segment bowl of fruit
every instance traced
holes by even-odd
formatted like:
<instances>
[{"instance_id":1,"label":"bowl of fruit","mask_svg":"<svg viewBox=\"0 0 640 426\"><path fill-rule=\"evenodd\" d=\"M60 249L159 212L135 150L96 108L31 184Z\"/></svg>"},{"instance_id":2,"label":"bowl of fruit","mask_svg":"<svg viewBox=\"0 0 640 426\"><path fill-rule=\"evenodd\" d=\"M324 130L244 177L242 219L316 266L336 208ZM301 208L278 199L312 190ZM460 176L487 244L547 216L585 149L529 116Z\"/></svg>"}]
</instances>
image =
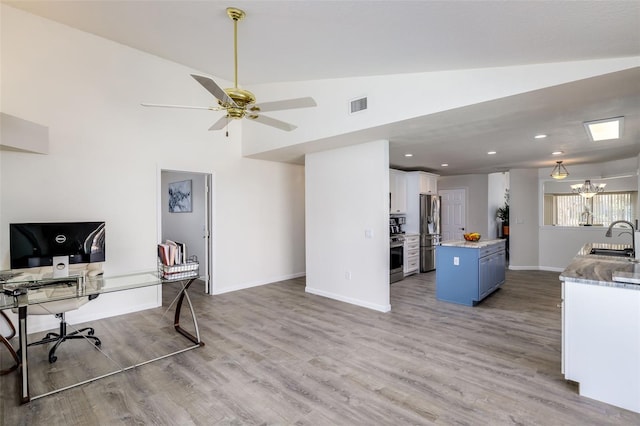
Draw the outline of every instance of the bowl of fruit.
<instances>
[{"instance_id":1,"label":"bowl of fruit","mask_svg":"<svg viewBox=\"0 0 640 426\"><path fill-rule=\"evenodd\" d=\"M481 237L482 236L478 233L465 233L463 236L466 241L475 242L479 241Z\"/></svg>"}]
</instances>

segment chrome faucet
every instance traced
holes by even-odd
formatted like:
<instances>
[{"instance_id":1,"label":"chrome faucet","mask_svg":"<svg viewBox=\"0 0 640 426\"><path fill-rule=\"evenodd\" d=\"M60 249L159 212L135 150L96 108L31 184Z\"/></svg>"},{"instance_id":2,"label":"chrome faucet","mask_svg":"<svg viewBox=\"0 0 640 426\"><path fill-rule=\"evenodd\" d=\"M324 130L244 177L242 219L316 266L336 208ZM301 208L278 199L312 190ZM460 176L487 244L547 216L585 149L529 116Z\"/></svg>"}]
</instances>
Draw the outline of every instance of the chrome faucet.
<instances>
[{"instance_id":1,"label":"chrome faucet","mask_svg":"<svg viewBox=\"0 0 640 426\"><path fill-rule=\"evenodd\" d=\"M608 229L605 235L607 237L612 237L612 229L616 224L620 223L624 223L628 225L631 229L631 231L624 231L617 235L619 236L623 234L630 234L632 242L632 258L636 258L635 236L634 234L635 230L635 226L631 222L624 220L616 220L610 224Z\"/></svg>"}]
</instances>

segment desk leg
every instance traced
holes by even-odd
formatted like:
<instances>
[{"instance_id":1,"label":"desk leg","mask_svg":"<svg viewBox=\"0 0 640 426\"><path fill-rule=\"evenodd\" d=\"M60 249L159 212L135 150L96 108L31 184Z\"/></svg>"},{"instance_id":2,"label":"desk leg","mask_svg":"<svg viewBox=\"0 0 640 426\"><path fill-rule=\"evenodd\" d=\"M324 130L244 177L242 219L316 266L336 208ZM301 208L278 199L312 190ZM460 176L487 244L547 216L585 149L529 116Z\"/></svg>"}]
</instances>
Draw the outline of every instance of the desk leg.
<instances>
[{"instance_id":1,"label":"desk leg","mask_svg":"<svg viewBox=\"0 0 640 426\"><path fill-rule=\"evenodd\" d=\"M197 278L191 278L187 283L181 290L176 308L174 322L174 326L177 331L184 336L194 343L204 347L204 343L200 339L199 331L197 321L193 307L189 297L187 291L190 286ZM180 316L182 304L186 297L191 313L195 329L196 336L190 333L183 329L180 325Z\"/></svg>"},{"instance_id":2,"label":"desk leg","mask_svg":"<svg viewBox=\"0 0 640 426\"><path fill-rule=\"evenodd\" d=\"M20 359L20 381L21 379L20 388L20 395L21 403L26 403L30 401L28 377L28 368L27 353L28 349L27 340L27 306L19 306L19 318L18 323L19 327Z\"/></svg>"},{"instance_id":3,"label":"desk leg","mask_svg":"<svg viewBox=\"0 0 640 426\"><path fill-rule=\"evenodd\" d=\"M0 315L11 331L10 335L6 338L0 335L0 341L8 350L10 354L16 363L15 365L7 369L0 371L0 375L4 375L9 373L15 370L19 367L20 362L18 357L12 345L8 340L14 337L16 333L15 326L14 328L13 324L3 311L0 311Z\"/></svg>"}]
</instances>

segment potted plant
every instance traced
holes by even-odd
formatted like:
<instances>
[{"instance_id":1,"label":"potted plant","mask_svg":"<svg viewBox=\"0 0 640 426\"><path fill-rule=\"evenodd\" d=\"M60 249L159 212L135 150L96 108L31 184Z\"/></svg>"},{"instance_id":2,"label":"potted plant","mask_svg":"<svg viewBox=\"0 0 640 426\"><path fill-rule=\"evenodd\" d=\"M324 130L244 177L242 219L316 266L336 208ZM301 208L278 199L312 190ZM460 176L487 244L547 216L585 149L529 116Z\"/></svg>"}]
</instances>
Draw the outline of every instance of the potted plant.
<instances>
[{"instance_id":1,"label":"potted plant","mask_svg":"<svg viewBox=\"0 0 640 426\"><path fill-rule=\"evenodd\" d=\"M509 193L507 189L504 196L505 200L504 206L497 209L496 217L502 222L503 231L503 235L508 236L509 234Z\"/></svg>"}]
</instances>

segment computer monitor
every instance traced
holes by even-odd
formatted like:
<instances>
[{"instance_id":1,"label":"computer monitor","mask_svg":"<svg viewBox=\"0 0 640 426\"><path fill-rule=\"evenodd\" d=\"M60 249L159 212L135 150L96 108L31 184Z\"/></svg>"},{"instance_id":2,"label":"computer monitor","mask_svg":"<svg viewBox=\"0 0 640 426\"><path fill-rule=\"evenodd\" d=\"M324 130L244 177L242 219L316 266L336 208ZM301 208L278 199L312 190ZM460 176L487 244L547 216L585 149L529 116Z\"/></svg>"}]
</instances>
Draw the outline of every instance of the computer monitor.
<instances>
[{"instance_id":1,"label":"computer monitor","mask_svg":"<svg viewBox=\"0 0 640 426\"><path fill-rule=\"evenodd\" d=\"M11 269L17 269L46 266L52 266L55 258L68 256L68 264L100 262L105 261L105 222L53 222L49 223L20 223L10 224L10 259Z\"/></svg>"}]
</instances>

